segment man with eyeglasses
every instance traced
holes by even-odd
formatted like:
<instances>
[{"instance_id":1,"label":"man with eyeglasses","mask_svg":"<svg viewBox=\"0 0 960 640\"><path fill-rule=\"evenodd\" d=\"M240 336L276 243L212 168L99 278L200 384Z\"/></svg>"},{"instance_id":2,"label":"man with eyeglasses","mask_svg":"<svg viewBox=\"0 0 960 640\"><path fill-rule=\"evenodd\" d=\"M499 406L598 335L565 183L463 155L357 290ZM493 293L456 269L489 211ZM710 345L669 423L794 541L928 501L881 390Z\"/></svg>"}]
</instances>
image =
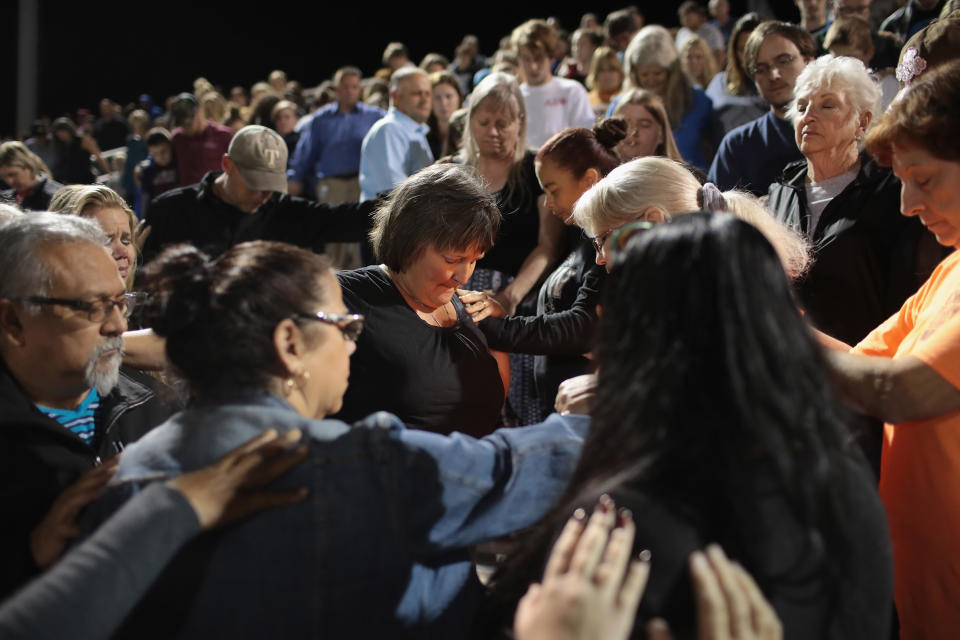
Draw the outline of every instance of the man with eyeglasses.
<instances>
[{"instance_id":1,"label":"man with eyeglasses","mask_svg":"<svg viewBox=\"0 0 960 640\"><path fill-rule=\"evenodd\" d=\"M61 214L33 213L0 226L0 359L0 489L5 515L0 521L0 597L55 561L71 536L76 515L110 476L106 473L95 482L85 474L171 415L172 408L157 398L155 381L146 375L122 368L123 338L132 304L106 245L107 238L95 222ZM84 480L72 486L83 475Z\"/></svg>"},{"instance_id":2,"label":"man with eyeglasses","mask_svg":"<svg viewBox=\"0 0 960 640\"><path fill-rule=\"evenodd\" d=\"M811 35L800 27L788 23L769 21L760 24L751 34L745 46L744 63L760 94L770 106L770 111L759 118L732 130L725 135L715 156L707 178L723 190L738 188L747 190L758 196L766 195L770 184L775 181L787 164L803 158L797 145L792 124L786 118L786 110L793 98L793 91L796 78L817 53L817 44Z\"/></svg>"}]
</instances>

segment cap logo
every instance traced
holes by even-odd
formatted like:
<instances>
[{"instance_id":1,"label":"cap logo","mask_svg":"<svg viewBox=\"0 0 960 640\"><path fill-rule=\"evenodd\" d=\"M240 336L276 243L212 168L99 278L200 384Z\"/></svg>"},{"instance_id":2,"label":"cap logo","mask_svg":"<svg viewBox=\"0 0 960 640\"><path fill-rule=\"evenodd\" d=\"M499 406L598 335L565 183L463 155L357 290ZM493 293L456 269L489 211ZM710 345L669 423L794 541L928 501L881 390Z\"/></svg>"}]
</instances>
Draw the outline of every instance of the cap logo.
<instances>
[{"instance_id":1,"label":"cap logo","mask_svg":"<svg viewBox=\"0 0 960 640\"><path fill-rule=\"evenodd\" d=\"M267 158L267 166L270 168L274 168L279 158L280 152L276 149L267 149L263 151Z\"/></svg>"}]
</instances>

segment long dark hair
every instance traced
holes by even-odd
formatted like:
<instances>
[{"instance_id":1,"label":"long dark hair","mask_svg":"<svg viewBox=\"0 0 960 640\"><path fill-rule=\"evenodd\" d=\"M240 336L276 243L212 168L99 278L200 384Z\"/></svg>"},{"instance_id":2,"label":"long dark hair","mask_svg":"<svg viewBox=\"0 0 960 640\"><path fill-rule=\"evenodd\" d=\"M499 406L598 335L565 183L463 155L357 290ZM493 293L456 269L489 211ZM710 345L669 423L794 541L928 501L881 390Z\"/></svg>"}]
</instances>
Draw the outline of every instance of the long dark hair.
<instances>
[{"instance_id":1,"label":"long dark hair","mask_svg":"<svg viewBox=\"0 0 960 640\"><path fill-rule=\"evenodd\" d=\"M850 536L845 533L843 491L836 483L847 481L843 465L834 464L852 445L827 379L820 349L799 314L778 255L757 229L727 213L681 215L656 229L631 238L625 249L615 255L605 290L598 351L598 385L589 433L577 468L562 500L530 536L517 558L494 583L510 598L527 587L521 580L538 578L552 534L585 496L622 487L686 509L726 530L731 552L749 568L753 542L748 525L754 503L743 492L768 470L808 542L796 557L785 559L782 568L812 567L810 574L819 575L835 598L829 601L850 620L858 602L844 612L842 581ZM756 575L761 585L776 584L781 575Z\"/></svg>"}]
</instances>

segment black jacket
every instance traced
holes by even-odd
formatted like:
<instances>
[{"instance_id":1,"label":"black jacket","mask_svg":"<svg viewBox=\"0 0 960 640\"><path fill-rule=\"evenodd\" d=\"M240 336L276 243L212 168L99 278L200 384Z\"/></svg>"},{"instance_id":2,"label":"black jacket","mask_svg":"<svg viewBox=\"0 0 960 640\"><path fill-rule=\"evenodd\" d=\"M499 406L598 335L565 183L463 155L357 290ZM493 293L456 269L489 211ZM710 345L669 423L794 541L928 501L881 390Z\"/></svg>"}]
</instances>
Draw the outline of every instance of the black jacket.
<instances>
[{"instance_id":1,"label":"black jacket","mask_svg":"<svg viewBox=\"0 0 960 640\"><path fill-rule=\"evenodd\" d=\"M0 599L22 584L36 571L28 545L28 535L47 512L56 496L80 476L104 459L110 458L171 415L176 407L158 397L159 384L152 378L135 370L122 367L117 388L101 399L96 419L96 434L93 448L61 425L40 412L26 396L9 371L0 362L0 502L5 512L0 521L0 548L4 549L0 563Z\"/></svg>"},{"instance_id":2,"label":"black jacket","mask_svg":"<svg viewBox=\"0 0 960 640\"><path fill-rule=\"evenodd\" d=\"M205 175L200 183L168 191L151 202L146 220L151 229L143 248L144 262L148 262L167 244L190 243L215 257L237 243L254 240L268 240L286 242L322 253L327 242L350 242L363 240L372 225L371 214L377 202L349 203L333 206L276 193L254 213L247 213L223 201L213 194L213 182L222 172L212 172Z\"/></svg>"},{"instance_id":3,"label":"black jacket","mask_svg":"<svg viewBox=\"0 0 960 640\"><path fill-rule=\"evenodd\" d=\"M29 195L25 197L19 205L24 211L44 211L48 210L53 194L64 185L45 177L41 177L34 187ZM16 192L12 189L0 191L0 200L7 201L12 204L16 204Z\"/></svg>"},{"instance_id":4,"label":"black jacket","mask_svg":"<svg viewBox=\"0 0 960 640\"><path fill-rule=\"evenodd\" d=\"M814 263L805 276L795 284L800 301L813 325L824 332L849 344L855 344L901 307L903 303L926 279L943 254L918 220L900 215L900 182L889 169L878 166L870 157L862 153L860 170L854 180L824 208L812 237L808 232L810 213L806 202L805 181L807 173L806 161L788 164L780 179L769 187L769 207L778 219L813 240ZM924 255L929 249L938 254L933 259Z\"/></svg>"}]
</instances>

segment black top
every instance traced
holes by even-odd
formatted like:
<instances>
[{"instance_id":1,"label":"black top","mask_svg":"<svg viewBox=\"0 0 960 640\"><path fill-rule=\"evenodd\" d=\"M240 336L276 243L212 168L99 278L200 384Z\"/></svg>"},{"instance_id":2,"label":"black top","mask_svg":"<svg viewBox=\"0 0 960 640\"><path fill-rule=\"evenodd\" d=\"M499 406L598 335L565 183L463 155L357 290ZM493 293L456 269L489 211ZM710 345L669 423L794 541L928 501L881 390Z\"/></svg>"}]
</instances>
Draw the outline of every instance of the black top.
<instances>
[{"instance_id":1,"label":"black top","mask_svg":"<svg viewBox=\"0 0 960 640\"><path fill-rule=\"evenodd\" d=\"M42 176L38 182L34 185L29 194L25 196L19 205L24 211L47 211L54 193L64 185ZM8 201L12 204L16 204L16 191L11 189L0 192L0 200Z\"/></svg>"},{"instance_id":2,"label":"black top","mask_svg":"<svg viewBox=\"0 0 960 640\"><path fill-rule=\"evenodd\" d=\"M442 328L426 324L406 302L385 271L379 265L337 273L347 309L365 316L365 327L357 342L357 349L351 358L351 376L341 411L333 417L351 423L379 410L393 413L409 426L445 434L457 431L479 437L495 430L504 397L504 391L496 362L490 354L486 341L455 295L452 300L457 312L457 323L450 327Z\"/></svg>"},{"instance_id":3,"label":"black top","mask_svg":"<svg viewBox=\"0 0 960 640\"><path fill-rule=\"evenodd\" d=\"M477 264L477 268L496 270L511 276L516 276L523 262L538 244L539 234L539 213L536 200L542 193L535 171L534 164L535 152L528 150L521 162L519 181L509 193L506 187L496 194L499 208L503 217L494 245Z\"/></svg>"},{"instance_id":4,"label":"black top","mask_svg":"<svg viewBox=\"0 0 960 640\"><path fill-rule=\"evenodd\" d=\"M254 213L247 213L214 196L213 182L222 172L210 172L198 184L168 191L151 202L146 219L151 230L143 249L144 262L148 262L166 245L181 243L193 244L215 257L235 244L253 240L268 240L285 242L323 253L326 242L350 242L363 240L371 225L371 215L376 201L329 205L276 193Z\"/></svg>"},{"instance_id":5,"label":"black top","mask_svg":"<svg viewBox=\"0 0 960 640\"><path fill-rule=\"evenodd\" d=\"M595 251L591 242L585 240L551 274L540 289L537 307L538 315L485 319L479 325L492 349L509 352L538 354L534 361L534 373L542 417L552 412L558 387L562 380L593 371L594 365L582 355L591 350L598 320L596 311L606 273L604 268L594 263Z\"/></svg>"},{"instance_id":6,"label":"black top","mask_svg":"<svg viewBox=\"0 0 960 640\"><path fill-rule=\"evenodd\" d=\"M650 492L630 483L596 480L559 510L560 522L522 543L538 544L544 532L555 542L567 517L578 505L589 513L602 493L610 494L618 507L632 510L636 527L634 551L651 550L651 573L638 609L636 628L641 629L652 617L665 617L677 638L696 638L696 615L689 571L689 554L716 542L751 574L779 616L786 638L815 640L888 637L893 600L892 552L884 509L871 476L857 450L829 454L823 462L834 505L843 521L838 528L803 524L771 465L745 456L743 462L755 467L737 483L721 478L690 496L686 491ZM484 623L506 628L513 619L514 590L540 578L552 541L525 558L525 564L514 566L495 593Z\"/></svg>"},{"instance_id":7,"label":"black top","mask_svg":"<svg viewBox=\"0 0 960 640\"><path fill-rule=\"evenodd\" d=\"M900 182L889 169L879 166L865 154L861 154L861 167L855 179L824 208L812 236L809 232L810 212L806 202L805 180L808 165L803 161L787 165L780 180L770 185L768 206L778 220L790 226L812 240L814 261L807 274L796 283L797 293L810 321L820 330L851 345L855 344L900 308L905 300L918 289L945 254L915 216L908 218L900 215Z\"/></svg>"}]
</instances>

